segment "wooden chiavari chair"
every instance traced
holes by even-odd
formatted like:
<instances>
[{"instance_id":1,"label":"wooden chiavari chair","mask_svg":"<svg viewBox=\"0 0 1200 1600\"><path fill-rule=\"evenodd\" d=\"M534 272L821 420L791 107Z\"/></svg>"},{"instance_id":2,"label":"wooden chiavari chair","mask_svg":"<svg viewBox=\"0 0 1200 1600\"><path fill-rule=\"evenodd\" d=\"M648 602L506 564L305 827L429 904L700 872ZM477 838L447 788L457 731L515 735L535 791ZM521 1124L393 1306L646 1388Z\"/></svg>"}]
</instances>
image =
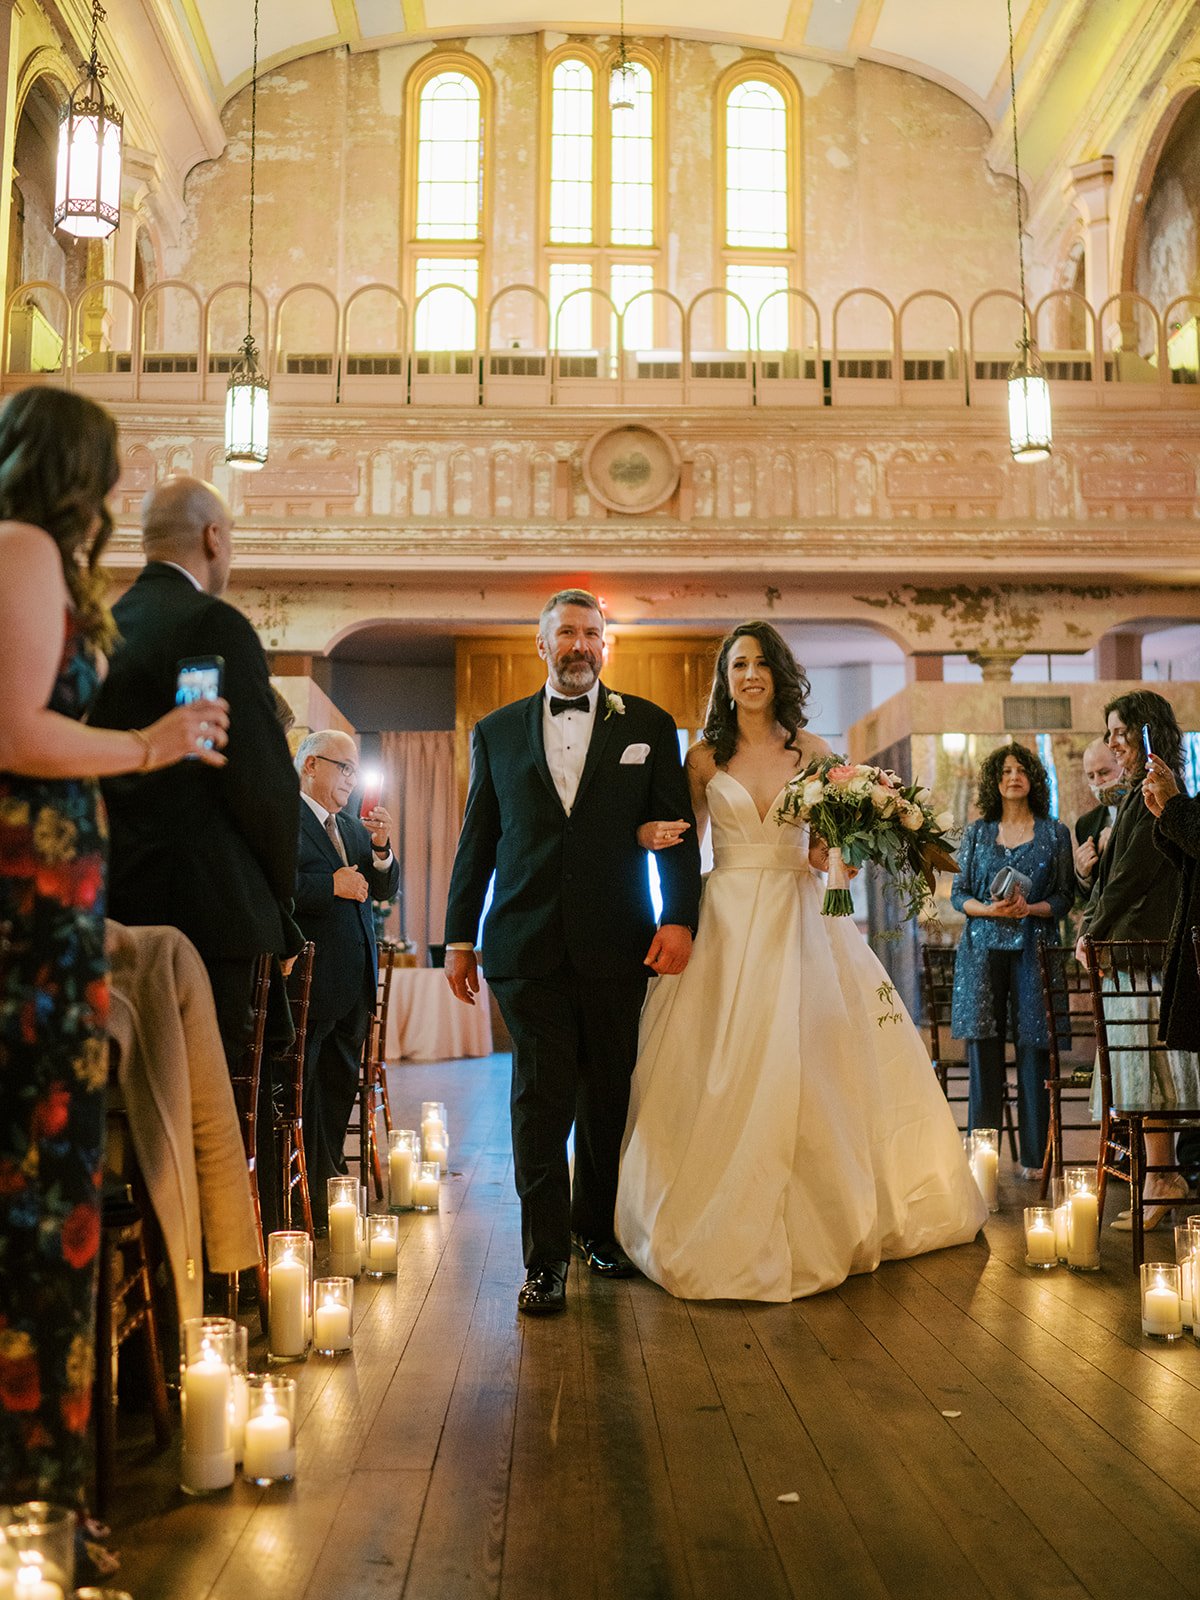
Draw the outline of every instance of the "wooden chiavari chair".
<instances>
[{"instance_id":1,"label":"wooden chiavari chair","mask_svg":"<svg viewBox=\"0 0 1200 1600\"><path fill-rule=\"evenodd\" d=\"M1044 1200L1048 1192L1051 1178L1063 1175L1063 1133L1095 1130L1094 1120L1063 1122L1063 1099L1074 1107L1089 1105L1095 1060L1095 1026L1092 1012L1091 983L1087 969L1074 958L1073 947L1041 943L1037 948L1048 1034L1050 1073L1046 1080L1049 1102L1048 1140L1042 1171L1040 1194Z\"/></svg>"},{"instance_id":2,"label":"wooden chiavari chair","mask_svg":"<svg viewBox=\"0 0 1200 1600\"><path fill-rule=\"evenodd\" d=\"M263 1332L267 1331L268 1289L257 1166L257 1137L260 1091L265 1043L269 989L275 956L263 953L257 960L252 994L253 1026L251 1038L238 1071L230 1075L242 1131L244 1151L249 1175L259 1253L257 1276L260 1316ZM238 1296L239 1273L227 1273L227 1314L236 1320Z\"/></svg>"},{"instance_id":3,"label":"wooden chiavari chair","mask_svg":"<svg viewBox=\"0 0 1200 1600\"><path fill-rule=\"evenodd\" d=\"M1096 1185L1102 1216L1108 1177L1129 1183L1133 1263L1139 1268L1144 1258L1145 1213L1148 1208L1143 1186L1150 1172L1179 1172L1178 1164L1147 1164L1144 1137L1147 1125L1168 1129L1200 1123L1200 1106L1155 1107L1147 1101L1114 1094L1113 1066L1130 1053L1146 1054L1165 1074L1167 1048L1157 1037L1162 975L1166 956L1165 940L1097 941L1085 937L1084 946L1089 975L1097 1048L1097 1070L1101 1073L1102 1111ZM1128 1173L1121 1169L1121 1158L1128 1159Z\"/></svg>"},{"instance_id":4,"label":"wooden chiavari chair","mask_svg":"<svg viewBox=\"0 0 1200 1600\"><path fill-rule=\"evenodd\" d=\"M303 1107L304 1063L315 947L311 940L302 947L287 981L289 1001L295 1034L291 1045L276 1058L280 1071L279 1099L274 1108L274 1124L282 1189L282 1218L287 1229L293 1229L293 1195L298 1188L304 1228L312 1238L314 1231L303 1134Z\"/></svg>"},{"instance_id":5,"label":"wooden chiavari chair","mask_svg":"<svg viewBox=\"0 0 1200 1600\"><path fill-rule=\"evenodd\" d=\"M955 1050L950 1031L956 952L955 947L924 945L922 951L923 985L932 1064L945 1097L951 1105L967 1103L968 1070L964 1053ZM1011 1090L1006 1066L1004 1081L1004 1125L1012 1160L1017 1161L1016 1131L1011 1104Z\"/></svg>"},{"instance_id":6,"label":"wooden chiavari chair","mask_svg":"<svg viewBox=\"0 0 1200 1600\"><path fill-rule=\"evenodd\" d=\"M364 1041L361 1060L357 1114L346 1132L356 1137L357 1154L347 1159L357 1162L361 1184L365 1185L369 1172L377 1199L382 1199L384 1192L382 1163L378 1133L378 1119L382 1114L386 1131L391 1131L390 1103L386 1081L386 1036L394 963L395 945L381 941L378 951L376 1002Z\"/></svg>"}]
</instances>

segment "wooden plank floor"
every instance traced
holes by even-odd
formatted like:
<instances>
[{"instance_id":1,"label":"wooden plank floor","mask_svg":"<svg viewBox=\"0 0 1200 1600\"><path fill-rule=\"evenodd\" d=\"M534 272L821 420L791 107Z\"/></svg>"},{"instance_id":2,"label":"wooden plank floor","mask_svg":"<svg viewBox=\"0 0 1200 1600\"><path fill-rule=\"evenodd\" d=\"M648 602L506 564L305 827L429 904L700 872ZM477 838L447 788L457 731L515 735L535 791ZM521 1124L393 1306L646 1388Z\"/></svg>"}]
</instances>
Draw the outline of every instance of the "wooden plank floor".
<instances>
[{"instance_id":1,"label":"wooden plank floor","mask_svg":"<svg viewBox=\"0 0 1200 1600\"><path fill-rule=\"evenodd\" d=\"M507 1124L507 1058L393 1070L390 1091L399 1122L412 1123L423 1097L447 1101L455 1150L438 1217L405 1217L397 1281L358 1287L354 1356L296 1367L302 1406L297 1482L263 1491L242 1483L214 1498L190 1501L176 1489L176 1453L149 1455L136 1417L125 1418L114 1524L124 1560L120 1581L139 1600L484 1600L673 1600L991 1597L1018 1600L1193 1600L1200 1595L1200 1350L1191 1342L1159 1347L1141 1340L1128 1237L1106 1231L1100 1275L1032 1274L1024 1268L1019 1214L1034 1186L1007 1177L1003 1210L976 1244L885 1267L834 1292L788 1306L677 1302L643 1279L607 1284L573 1265L568 1315L534 1324L517 1319L514 1299L522 1276ZM1166 1228L1150 1237L1153 1257L1173 1255ZM252 1321L252 1364L266 1364L263 1344Z\"/></svg>"}]
</instances>

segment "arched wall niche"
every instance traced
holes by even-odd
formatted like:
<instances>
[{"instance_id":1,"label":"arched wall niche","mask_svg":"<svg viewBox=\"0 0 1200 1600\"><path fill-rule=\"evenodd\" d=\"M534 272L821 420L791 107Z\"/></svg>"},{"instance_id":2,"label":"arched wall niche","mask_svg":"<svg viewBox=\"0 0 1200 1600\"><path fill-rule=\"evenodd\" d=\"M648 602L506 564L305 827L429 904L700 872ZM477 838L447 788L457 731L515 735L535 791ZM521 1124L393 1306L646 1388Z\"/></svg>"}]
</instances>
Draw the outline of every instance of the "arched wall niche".
<instances>
[{"instance_id":1,"label":"arched wall niche","mask_svg":"<svg viewBox=\"0 0 1200 1600\"><path fill-rule=\"evenodd\" d=\"M1161 86L1146 115L1141 132L1132 147L1127 165L1130 175L1113 207L1118 226L1113 258L1120 263L1119 282L1123 290L1136 290L1139 259L1148 205L1161 160L1179 123L1200 98L1200 59L1192 58L1185 62Z\"/></svg>"}]
</instances>

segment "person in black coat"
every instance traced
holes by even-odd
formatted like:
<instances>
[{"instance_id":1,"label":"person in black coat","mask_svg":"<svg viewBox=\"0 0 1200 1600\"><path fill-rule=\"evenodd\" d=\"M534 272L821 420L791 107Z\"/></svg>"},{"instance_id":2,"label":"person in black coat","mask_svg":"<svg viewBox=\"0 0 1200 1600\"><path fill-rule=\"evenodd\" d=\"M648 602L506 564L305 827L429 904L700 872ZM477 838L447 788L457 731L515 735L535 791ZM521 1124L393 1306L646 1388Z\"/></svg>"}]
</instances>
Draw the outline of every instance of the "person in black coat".
<instances>
[{"instance_id":1,"label":"person in black coat","mask_svg":"<svg viewBox=\"0 0 1200 1600\"><path fill-rule=\"evenodd\" d=\"M1086 904L1094 886L1096 867L1115 823L1117 806L1125 791L1121 766L1102 738L1098 738L1085 748L1082 763L1085 781L1099 804L1079 816L1074 825L1074 863L1077 904Z\"/></svg>"},{"instance_id":2,"label":"person in black coat","mask_svg":"<svg viewBox=\"0 0 1200 1600\"><path fill-rule=\"evenodd\" d=\"M457 998L473 1004L478 988L474 942L490 880L496 879L484 932L483 967L513 1040L512 1132L527 1276L517 1303L524 1313L561 1311L572 1243L595 1273L617 1277L633 1270L613 1238L616 1185L642 1003L650 973L678 973L687 963L699 905L699 853L675 725L665 711L643 699L614 694L600 682L605 626L598 600L580 589L555 594L542 611L536 645L549 673L546 689L484 717L474 730L469 796L452 875L445 928L447 978ZM669 817L682 842L657 856L664 910L656 928L639 828ZM575 1124L574 1184L570 1178L565 1147Z\"/></svg>"},{"instance_id":3,"label":"person in black coat","mask_svg":"<svg viewBox=\"0 0 1200 1600\"><path fill-rule=\"evenodd\" d=\"M1157 818L1153 834L1155 845L1180 874L1179 893L1174 909L1164 973L1159 1036L1171 1047L1200 1052L1200 978L1192 938L1192 930L1200 925L1200 800L1184 793L1169 766L1159 756L1151 756L1141 794L1148 810ZM1181 1154L1187 1136L1193 1162L1200 1162L1200 1143L1195 1130L1188 1130L1179 1140Z\"/></svg>"},{"instance_id":4,"label":"person in black coat","mask_svg":"<svg viewBox=\"0 0 1200 1600\"><path fill-rule=\"evenodd\" d=\"M229 706L228 765L217 771L196 760L152 774L111 778L103 786L110 827L109 916L123 924L176 926L194 943L208 971L227 1060L237 1064L250 1038L252 977L260 954L288 952L283 909L294 888L299 792L287 742L277 717L265 654L251 622L223 598L232 559L232 515L218 490L191 477L168 478L149 492L141 510L147 566L113 609L120 639L90 721L101 728L140 728L174 705L179 662L212 654L224 659L223 692Z\"/></svg>"},{"instance_id":5,"label":"person in black coat","mask_svg":"<svg viewBox=\"0 0 1200 1600\"><path fill-rule=\"evenodd\" d=\"M391 816L379 805L361 821L344 811L358 778L358 750L352 738L334 730L308 734L294 757L302 792L294 916L306 938L315 943L304 1073L304 1135L314 1226L327 1227L327 1179L347 1171L342 1148L358 1089L362 1051L376 999L378 954L371 900L389 900L397 891L400 871L390 845Z\"/></svg>"}]
</instances>

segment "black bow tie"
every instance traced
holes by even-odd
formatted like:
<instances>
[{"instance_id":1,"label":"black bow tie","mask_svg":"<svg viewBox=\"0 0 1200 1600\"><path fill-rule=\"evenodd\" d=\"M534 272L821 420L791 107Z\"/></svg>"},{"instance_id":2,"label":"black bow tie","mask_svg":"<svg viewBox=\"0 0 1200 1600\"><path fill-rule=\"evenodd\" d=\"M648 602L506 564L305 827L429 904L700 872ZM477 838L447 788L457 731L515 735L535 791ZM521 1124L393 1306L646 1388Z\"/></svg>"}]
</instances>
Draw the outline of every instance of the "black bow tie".
<instances>
[{"instance_id":1,"label":"black bow tie","mask_svg":"<svg viewBox=\"0 0 1200 1600\"><path fill-rule=\"evenodd\" d=\"M572 699L565 699L551 695L549 703L552 716L556 716L564 712L575 711L586 713L589 709L589 701L587 695Z\"/></svg>"}]
</instances>

